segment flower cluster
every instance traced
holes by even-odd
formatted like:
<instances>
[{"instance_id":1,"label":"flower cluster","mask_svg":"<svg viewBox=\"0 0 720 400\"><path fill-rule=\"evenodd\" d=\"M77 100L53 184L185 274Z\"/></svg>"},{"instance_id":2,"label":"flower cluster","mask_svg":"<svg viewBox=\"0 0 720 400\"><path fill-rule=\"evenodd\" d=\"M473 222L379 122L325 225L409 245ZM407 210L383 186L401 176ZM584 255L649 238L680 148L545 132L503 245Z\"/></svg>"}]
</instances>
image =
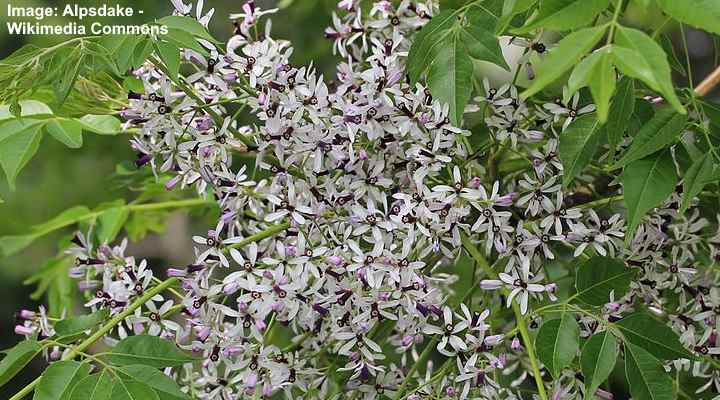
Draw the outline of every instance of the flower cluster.
<instances>
[{"instance_id":1,"label":"flower cluster","mask_svg":"<svg viewBox=\"0 0 720 400\"><path fill-rule=\"evenodd\" d=\"M336 390L328 376L338 376L347 397L370 399L407 393L412 400L437 392L451 398L519 399L518 388L532 379L525 369L525 351L515 333L491 316L505 311L476 299L500 299L505 307L516 307L536 327L541 317L532 304L555 302L561 283L550 280L546 266L557 259L584 258L588 252L620 258L642 273L623 297L608 297L603 318L616 321L640 302L660 314L669 314L686 347L703 355L720 353L717 342L720 304L716 273L698 273L699 249L709 244L712 257L720 258L720 232L707 241L709 222L696 211L688 216L678 213L678 195L646 217L626 247L624 220L608 207L620 193L617 186L585 176L572 188L562 186L563 166L558 156L558 139L575 119L595 109L576 93L550 103L520 99L515 85L483 82L484 93L465 109L468 119L479 115L491 132L485 144L471 143L470 131L450 124L447 109L421 84L410 84L404 68L414 34L438 12L437 1L374 1L368 13L361 10L357 0L342 0L325 35L340 58L335 79L329 82L312 67L291 64L292 44L271 37L271 24L261 18L277 10L262 10L251 0L231 17L237 27L225 50L203 40L204 52L186 48L181 57L198 71L187 77L171 77L161 61L151 59L133 73L143 82L144 93L129 93L129 107L121 112L127 127L138 128L130 144L138 154L137 167L150 166L156 174L171 174L165 188L190 187L216 201L222 211L215 227L193 238L196 257L186 266L170 268L167 275L182 279L182 290L175 301L157 294L106 336L108 344L132 334L162 335L202 358L203 362L172 372L185 391L200 399L238 399L258 393L266 399L281 391L289 398L330 398ZM71 273L92 296L85 306L118 314L146 291L155 278L146 263L124 255L125 246L94 245L79 234L69 252L78 260ZM476 257L492 261L467 293L453 293L456 272L451 267L464 253L463 248L478 246ZM23 311L17 334L52 336L53 326L41 313ZM553 398L589 398L580 376L566 375L557 380ZM720 376L706 361L681 359L675 363L720 389ZM429 344L448 360L437 369L429 361L422 377L414 364L428 360L418 352ZM256 125L239 126L229 106L240 105L256 117ZM581 336L589 336L604 326L590 315L581 319ZM237 167L233 154L255 152L254 165ZM273 334L282 330L292 337L290 346L279 348ZM192 15L192 7L174 0L178 15ZM677 293L678 307L668 306L662 292ZM197 18L205 25L213 13L202 14L202 1L196 7ZM511 384L500 384L498 376L513 376ZM540 54L540 42L525 47ZM406 387L408 380L417 381L418 387Z\"/></svg>"}]
</instances>

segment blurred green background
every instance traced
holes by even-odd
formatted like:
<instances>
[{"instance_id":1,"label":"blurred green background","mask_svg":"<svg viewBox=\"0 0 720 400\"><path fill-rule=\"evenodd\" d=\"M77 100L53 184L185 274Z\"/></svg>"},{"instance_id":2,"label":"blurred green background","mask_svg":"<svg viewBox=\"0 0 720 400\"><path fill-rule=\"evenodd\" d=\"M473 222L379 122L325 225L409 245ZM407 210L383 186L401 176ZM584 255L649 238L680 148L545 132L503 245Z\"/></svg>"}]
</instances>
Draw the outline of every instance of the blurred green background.
<instances>
[{"instance_id":1,"label":"blurred green background","mask_svg":"<svg viewBox=\"0 0 720 400\"><path fill-rule=\"evenodd\" d=\"M85 134L83 148L72 150L49 138L44 139L37 154L19 176L16 191L10 193L4 178L0 178L0 197L6 201L0 205L0 236L26 232L31 225L43 222L74 205L86 205L92 208L102 202L122 198L131 199L133 195L124 187L110 184L116 165L134 159L135 155L129 148L126 136L102 136ZM323 29L331 23L331 13L337 4L337 0L296 0L266 1L258 0L259 7L270 8L280 5L284 7L273 19L273 37L292 40L295 50L292 61L296 64L308 64L312 61L329 79L334 73L335 59L331 52L332 43L323 38ZM20 308L36 309L38 305L28 299L33 287L24 286L22 282L42 265L43 261L56 254L59 235L52 235L38 241L19 255L0 260L0 290L4 301L0 302L0 349L11 347L20 338L13 334L13 313ZM129 253L141 258L149 258L156 267L186 263L192 258L190 236L208 228L207 223L189 218L182 212L178 212L169 220L166 234L150 235L139 243L132 244ZM689 30L687 35L696 83L717 64L717 40L699 31ZM71 3L83 6L120 4L143 9L144 15L132 18L132 23L149 21L169 14L173 10L170 1L88 0L76 0ZM62 37L40 36L9 36L5 27L7 0L4 0L0 9L0 60L27 43L46 46L63 41ZM227 17L230 12L241 12L242 0L205 0L205 11L215 7L215 14L209 29L217 39L224 40L230 36L233 26ZM37 362L0 390L0 399L8 398L42 370L42 362ZM53 6L62 8L70 0L14 0L11 5L27 7ZM684 64L685 58L677 27L668 26L668 36L679 60ZM653 26L663 19L658 16L637 12L631 15L635 25ZM101 22L129 24L130 20L103 18ZM686 86L687 77L677 76L680 86ZM55 18L53 22L60 23L63 18Z\"/></svg>"}]
</instances>

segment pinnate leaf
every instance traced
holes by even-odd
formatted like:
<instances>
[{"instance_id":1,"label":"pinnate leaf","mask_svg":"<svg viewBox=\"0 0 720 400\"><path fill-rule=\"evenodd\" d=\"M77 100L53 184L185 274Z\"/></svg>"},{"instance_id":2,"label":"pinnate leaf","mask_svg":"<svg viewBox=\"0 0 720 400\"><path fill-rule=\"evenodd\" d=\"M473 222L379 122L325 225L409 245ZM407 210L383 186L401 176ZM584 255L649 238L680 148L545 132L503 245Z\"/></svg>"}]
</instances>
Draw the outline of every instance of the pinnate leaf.
<instances>
[{"instance_id":1,"label":"pinnate leaf","mask_svg":"<svg viewBox=\"0 0 720 400\"><path fill-rule=\"evenodd\" d=\"M570 124L562 134L559 141L559 156L564 168L563 181L563 185L567 186L592 160L600 144L601 134L600 124L593 113L581 116Z\"/></svg>"},{"instance_id":2,"label":"pinnate leaf","mask_svg":"<svg viewBox=\"0 0 720 400\"><path fill-rule=\"evenodd\" d=\"M111 400L159 400L159 396L151 387L146 384L132 380L116 379L112 389Z\"/></svg>"},{"instance_id":3,"label":"pinnate leaf","mask_svg":"<svg viewBox=\"0 0 720 400\"><path fill-rule=\"evenodd\" d=\"M683 178L683 193L680 210L678 211L682 213L686 211L692 199L700 193L705 185L712 179L714 168L712 154L707 153L694 162L686 172Z\"/></svg>"},{"instance_id":4,"label":"pinnate leaf","mask_svg":"<svg viewBox=\"0 0 720 400\"><path fill-rule=\"evenodd\" d=\"M611 149L615 149L622 139L635 110L634 84L632 79L628 78L622 78L617 86L617 90L616 94L612 100L609 113L613 117L608 119L605 128L608 135L608 139Z\"/></svg>"},{"instance_id":5,"label":"pinnate leaf","mask_svg":"<svg viewBox=\"0 0 720 400\"><path fill-rule=\"evenodd\" d=\"M83 143L82 130L82 125L74 119L55 119L47 123L46 127L46 131L55 139L66 145L68 148L81 148Z\"/></svg>"},{"instance_id":6,"label":"pinnate leaf","mask_svg":"<svg viewBox=\"0 0 720 400\"><path fill-rule=\"evenodd\" d=\"M60 337L74 335L81 333L93 328L105 320L108 316L108 312L106 309L102 309L93 313L72 318L67 318L57 322L54 327L57 336Z\"/></svg>"},{"instance_id":7,"label":"pinnate leaf","mask_svg":"<svg viewBox=\"0 0 720 400\"><path fill-rule=\"evenodd\" d=\"M417 82L424 71L426 71L432 60L435 52L435 48L441 45L445 37L449 34L451 29L457 18L457 10L445 10L434 16L416 35L408 55L407 68L408 73L413 83Z\"/></svg>"},{"instance_id":8,"label":"pinnate leaf","mask_svg":"<svg viewBox=\"0 0 720 400\"><path fill-rule=\"evenodd\" d=\"M610 301L609 297L611 292L614 292L615 298L621 298L627 291L631 281L635 274L635 270L626 267L622 261L607 257L595 256L588 260L578 268L576 276L576 288L577 292L575 298L587 304L594 306L602 306Z\"/></svg>"},{"instance_id":9,"label":"pinnate leaf","mask_svg":"<svg viewBox=\"0 0 720 400\"><path fill-rule=\"evenodd\" d=\"M664 107L657 110L652 119L646 123L634 137L632 144L619 161L615 165L615 167L622 167L656 152L675 142L683 131L687 122L687 115L677 114L675 110L669 107Z\"/></svg>"},{"instance_id":10,"label":"pinnate leaf","mask_svg":"<svg viewBox=\"0 0 720 400\"><path fill-rule=\"evenodd\" d=\"M13 119L0 124L0 164L4 171L11 189L15 190L15 181L20 171L37 152L42 136L42 122L35 120Z\"/></svg>"},{"instance_id":11,"label":"pinnate leaf","mask_svg":"<svg viewBox=\"0 0 720 400\"><path fill-rule=\"evenodd\" d=\"M633 399L638 400L671 400L675 398L673 391L673 382L671 378L665 370L660 362L644 349L627 342L625 345L625 370L627 379Z\"/></svg>"},{"instance_id":12,"label":"pinnate leaf","mask_svg":"<svg viewBox=\"0 0 720 400\"><path fill-rule=\"evenodd\" d=\"M146 384L156 391L159 396L162 400L175 400L188 399L187 395L180 391L178 384L171 378L155 368L144 365L129 365L118 369L118 373L122 375L125 380L129 379Z\"/></svg>"},{"instance_id":13,"label":"pinnate leaf","mask_svg":"<svg viewBox=\"0 0 720 400\"><path fill-rule=\"evenodd\" d=\"M553 377L558 378L564 368L569 366L577 354L579 347L579 327L573 315L566 312L562 314L561 318L548 321L542 325L536 338L535 345L537 349L538 356L552 375Z\"/></svg>"},{"instance_id":14,"label":"pinnate leaf","mask_svg":"<svg viewBox=\"0 0 720 400\"><path fill-rule=\"evenodd\" d=\"M638 312L624 318L616 323L616 325L622 333L626 341L634 345L642 348L649 352L655 357L665 360L672 360L680 358L691 358L693 357L682 345L677 334L670 328L666 325L656 320L646 313Z\"/></svg>"},{"instance_id":15,"label":"pinnate leaf","mask_svg":"<svg viewBox=\"0 0 720 400\"><path fill-rule=\"evenodd\" d=\"M536 77L531 85L522 93L522 97L526 98L538 92L558 78L578 63L584 54L591 50L596 43L601 39L605 32L606 26L599 26L579 30L566 36L561 40L556 45L536 68Z\"/></svg>"},{"instance_id":16,"label":"pinnate leaf","mask_svg":"<svg viewBox=\"0 0 720 400\"><path fill-rule=\"evenodd\" d=\"M64 400L69 399L73 388L79 381L88 376L91 368L89 364L72 361L60 361L52 364L43 372L40 381L35 389L33 400Z\"/></svg>"},{"instance_id":17,"label":"pinnate leaf","mask_svg":"<svg viewBox=\"0 0 720 400\"><path fill-rule=\"evenodd\" d=\"M610 0L543 0L536 20L525 26L515 31L518 33L524 33L541 27L553 30L568 30L587 25L601 12L607 8L609 4Z\"/></svg>"},{"instance_id":18,"label":"pinnate leaf","mask_svg":"<svg viewBox=\"0 0 720 400\"><path fill-rule=\"evenodd\" d=\"M626 232L626 241L631 240L636 229L645 214L666 200L673 191L677 182L677 176L672 156L669 150L666 150L633 162L626 166L621 178L627 212L627 218L628 228Z\"/></svg>"},{"instance_id":19,"label":"pinnate leaf","mask_svg":"<svg viewBox=\"0 0 720 400\"><path fill-rule=\"evenodd\" d=\"M196 19L184 16L167 16L158 20L158 23L165 25L170 29L178 29L189 33L199 38L206 40L210 42L219 43L208 31L205 27L201 24Z\"/></svg>"},{"instance_id":20,"label":"pinnate leaf","mask_svg":"<svg viewBox=\"0 0 720 400\"><path fill-rule=\"evenodd\" d=\"M44 223L33 226L30 233L25 235L17 235L0 237L0 253L6 257L16 253L20 251L29 245L36 239L53 231L69 226L78 222L92 217L93 213L85 206L77 206L66 210L52 219Z\"/></svg>"},{"instance_id":21,"label":"pinnate leaf","mask_svg":"<svg viewBox=\"0 0 720 400\"><path fill-rule=\"evenodd\" d=\"M616 65L627 75L641 80L651 88L662 94L678 113L685 114L685 109L676 95L671 77L671 72L667 57L661 46L645 33L639 30L620 26L616 31L615 44L612 50Z\"/></svg>"},{"instance_id":22,"label":"pinnate leaf","mask_svg":"<svg viewBox=\"0 0 720 400\"><path fill-rule=\"evenodd\" d=\"M607 330L590 337L583 347L581 355L581 367L584 378L585 376L586 392L588 397L595 393L597 389L609 376L615 366L618 352L618 344L616 338Z\"/></svg>"},{"instance_id":23,"label":"pinnate leaf","mask_svg":"<svg viewBox=\"0 0 720 400\"><path fill-rule=\"evenodd\" d=\"M102 372L88 376L79 381L73 389L69 399L72 400L110 400L112 392L113 384L112 380L106 371L102 371Z\"/></svg>"},{"instance_id":24,"label":"pinnate leaf","mask_svg":"<svg viewBox=\"0 0 720 400\"><path fill-rule=\"evenodd\" d=\"M0 386L4 385L29 363L42 349L42 345L34 340L26 340L19 343L11 349L4 351L5 355L0 362Z\"/></svg>"},{"instance_id":25,"label":"pinnate leaf","mask_svg":"<svg viewBox=\"0 0 720 400\"><path fill-rule=\"evenodd\" d=\"M716 0L686 0L682 1L672 0L656 0L656 2L665 13L682 22L711 33L720 34L720 3Z\"/></svg>"},{"instance_id":26,"label":"pinnate leaf","mask_svg":"<svg viewBox=\"0 0 720 400\"><path fill-rule=\"evenodd\" d=\"M456 126L460 125L465 106L470 98L472 90L472 81L473 65L466 46L459 36L454 34L449 36L449 40L437 49L437 54L429 68L427 77L428 85L433 96L443 103L449 105L449 116L452 123Z\"/></svg>"},{"instance_id":27,"label":"pinnate leaf","mask_svg":"<svg viewBox=\"0 0 720 400\"><path fill-rule=\"evenodd\" d=\"M138 335L129 337L119 342L112 351L109 358L112 363L118 365L134 365L136 364L145 365L157 368L180 366L186 363L196 361L189 354L178 348L174 342L157 337L146 335Z\"/></svg>"}]
</instances>

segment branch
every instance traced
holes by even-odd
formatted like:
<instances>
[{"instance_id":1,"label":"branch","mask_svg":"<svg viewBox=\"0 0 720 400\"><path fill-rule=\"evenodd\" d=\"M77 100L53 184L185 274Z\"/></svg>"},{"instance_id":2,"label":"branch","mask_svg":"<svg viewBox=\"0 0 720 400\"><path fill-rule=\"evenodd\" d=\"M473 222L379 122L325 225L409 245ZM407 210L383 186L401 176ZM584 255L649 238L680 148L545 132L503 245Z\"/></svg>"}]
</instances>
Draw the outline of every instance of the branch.
<instances>
[{"instance_id":1,"label":"branch","mask_svg":"<svg viewBox=\"0 0 720 400\"><path fill-rule=\"evenodd\" d=\"M520 333L526 348L530 362L533 376L536 383L539 396L541 400L548 400L535 352L534 345L526 326L525 322L525 318L522 314L516 302L512 302L512 307L517 323L517 327ZM463 246L470 255L483 269L490 278L497 279L497 275L487 261L476 247L465 234L462 234L462 242ZM504 288L503 293L506 297L510 293Z\"/></svg>"},{"instance_id":2,"label":"branch","mask_svg":"<svg viewBox=\"0 0 720 400\"><path fill-rule=\"evenodd\" d=\"M126 309L114 317L106 323L97 331L78 345L78 346L71 349L71 351L62 357L61 361L69 361L81 354L84 350L92 345L110 331L127 317L134 313L134 311L150 300L154 296L180 281L176 278L169 278L158 285L147 291L143 295L137 299ZM14 395L10 400L20 400L32 392L42 379L41 375Z\"/></svg>"},{"instance_id":3,"label":"branch","mask_svg":"<svg viewBox=\"0 0 720 400\"><path fill-rule=\"evenodd\" d=\"M719 66L711 73L695 88L695 92L698 97L702 97L710 93L720 82L720 66Z\"/></svg>"}]
</instances>

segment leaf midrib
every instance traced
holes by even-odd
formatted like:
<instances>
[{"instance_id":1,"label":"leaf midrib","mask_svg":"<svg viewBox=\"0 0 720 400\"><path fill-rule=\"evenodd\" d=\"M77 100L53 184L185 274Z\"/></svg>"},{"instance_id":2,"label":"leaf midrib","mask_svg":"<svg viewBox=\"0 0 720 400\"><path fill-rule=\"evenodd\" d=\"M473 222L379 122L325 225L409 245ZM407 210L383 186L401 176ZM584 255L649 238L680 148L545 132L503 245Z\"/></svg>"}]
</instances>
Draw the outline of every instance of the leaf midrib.
<instances>
[{"instance_id":1,"label":"leaf midrib","mask_svg":"<svg viewBox=\"0 0 720 400\"><path fill-rule=\"evenodd\" d=\"M586 293L596 288L611 282L616 279L624 277L627 275L634 275L635 271L631 270L627 270L619 274L611 276L610 278L593 284L589 286L581 291L577 293L573 296L577 298Z\"/></svg>"},{"instance_id":2,"label":"leaf midrib","mask_svg":"<svg viewBox=\"0 0 720 400\"><path fill-rule=\"evenodd\" d=\"M633 345L629 345L628 348L631 357L635 368L641 376L643 385L648 393L654 400L656 397L652 390L651 390L647 380L646 376L643 372L643 370L640 366L636 356L632 349Z\"/></svg>"},{"instance_id":3,"label":"leaf midrib","mask_svg":"<svg viewBox=\"0 0 720 400\"><path fill-rule=\"evenodd\" d=\"M648 171L644 178L642 186L642 190L640 191L638 200L634 206L631 220L629 226L635 226L637 221L641 203L639 200L647 190L649 186L649 181L651 176L653 176L654 172L660 168L657 167L661 164L660 161L663 157L658 155L653 161L653 165Z\"/></svg>"}]
</instances>

